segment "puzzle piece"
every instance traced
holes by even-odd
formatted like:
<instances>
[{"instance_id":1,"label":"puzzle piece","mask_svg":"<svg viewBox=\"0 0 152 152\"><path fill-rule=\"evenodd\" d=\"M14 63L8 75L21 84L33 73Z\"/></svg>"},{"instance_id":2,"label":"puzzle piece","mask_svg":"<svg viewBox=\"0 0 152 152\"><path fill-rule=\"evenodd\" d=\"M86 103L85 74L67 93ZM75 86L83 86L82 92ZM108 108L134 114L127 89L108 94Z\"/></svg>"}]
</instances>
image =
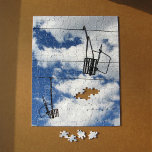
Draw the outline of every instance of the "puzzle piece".
<instances>
[{"instance_id":1,"label":"puzzle piece","mask_svg":"<svg viewBox=\"0 0 152 152\"><path fill-rule=\"evenodd\" d=\"M64 138L62 137L67 138L68 138L69 132L63 131L61 131L59 135L59 137Z\"/></svg>"},{"instance_id":2,"label":"puzzle piece","mask_svg":"<svg viewBox=\"0 0 152 152\"><path fill-rule=\"evenodd\" d=\"M77 141L76 136L72 135L68 138L68 141L72 142L76 142Z\"/></svg>"},{"instance_id":3,"label":"puzzle piece","mask_svg":"<svg viewBox=\"0 0 152 152\"><path fill-rule=\"evenodd\" d=\"M96 132L90 131L90 134L88 135L90 140L94 138L98 138L97 137L98 132Z\"/></svg>"},{"instance_id":4,"label":"puzzle piece","mask_svg":"<svg viewBox=\"0 0 152 152\"><path fill-rule=\"evenodd\" d=\"M77 130L77 132L78 138L83 139L86 137L85 132L81 130Z\"/></svg>"}]
</instances>

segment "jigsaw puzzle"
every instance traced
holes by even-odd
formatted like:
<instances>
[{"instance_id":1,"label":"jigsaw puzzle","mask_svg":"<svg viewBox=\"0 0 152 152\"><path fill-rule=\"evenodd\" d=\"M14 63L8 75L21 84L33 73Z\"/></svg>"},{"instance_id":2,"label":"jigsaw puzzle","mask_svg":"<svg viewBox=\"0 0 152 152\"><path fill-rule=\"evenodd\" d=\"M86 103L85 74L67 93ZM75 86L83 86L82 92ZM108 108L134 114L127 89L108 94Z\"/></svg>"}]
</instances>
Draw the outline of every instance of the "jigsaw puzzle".
<instances>
[{"instance_id":1,"label":"jigsaw puzzle","mask_svg":"<svg viewBox=\"0 0 152 152\"><path fill-rule=\"evenodd\" d=\"M84 140L86 137L86 132L85 132L81 130L77 130L77 136L73 135L73 134L69 136L69 132L67 132L64 130L65 131L60 131L59 137L62 138L68 139L69 142L76 142L80 140L77 140L78 138ZM98 134L98 132L93 131L90 131L89 135L88 133L88 139L91 140L97 138Z\"/></svg>"},{"instance_id":2,"label":"jigsaw puzzle","mask_svg":"<svg viewBox=\"0 0 152 152\"><path fill-rule=\"evenodd\" d=\"M60 138L69 138L69 135L68 137L69 133L70 132L62 131L61 131L59 135Z\"/></svg>"},{"instance_id":3,"label":"jigsaw puzzle","mask_svg":"<svg viewBox=\"0 0 152 152\"><path fill-rule=\"evenodd\" d=\"M90 131L90 134L87 136L89 136L89 140L96 138L97 138L98 132Z\"/></svg>"},{"instance_id":4,"label":"jigsaw puzzle","mask_svg":"<svg viewBox=\"0 0 152 152\"><path fill-rule=\"evenodd\" d=\"M86 133L85 132L81 130L77 130L77 132L78 138L82 139L86 138Z\"/></svg>"},{"instance_id":5,"label":"jigsaw puzzle","mask_svg":"<svg viewBox=\"0 0 152 152\"><path fill-rule=\"evenodd\" d=\"M120 91L119 68L119 58L118 17L114 16L33 16L33 29L32 52L32 126L120 126ZM75 136L68 137L68 133L69 132L61 132L60 137L67 137L70 142L76 141ZM97 134L95 131L89 134L89 139L95 138ZM79 130L78 133L78 138L84 138L85 134Z\"/></svg>"}]
</instances>

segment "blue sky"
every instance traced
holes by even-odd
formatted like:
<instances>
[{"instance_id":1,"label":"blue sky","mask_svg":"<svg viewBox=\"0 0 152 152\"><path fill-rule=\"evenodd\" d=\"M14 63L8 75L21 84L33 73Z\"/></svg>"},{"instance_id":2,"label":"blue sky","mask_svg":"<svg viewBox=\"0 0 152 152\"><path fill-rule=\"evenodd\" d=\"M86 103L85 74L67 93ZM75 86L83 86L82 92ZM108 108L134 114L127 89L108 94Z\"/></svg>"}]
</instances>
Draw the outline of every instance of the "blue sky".
<instances>
[{"instance_id":1,"label":"blue sky","mask_svg":"<svg viewBox=\"0 0 152 152\"><path fill-rule=\"evenodd\" d=\"M50 33L52 32L47 32L44 30L37 29L33 29L33 37L36 37L36 42L38 46L38 47L40 50L44 50L44 48L42 47L46 46L44 47L59 48L67 48L67 49L71 47L72 46L76 46L82 43L81 40L81 38L79 37L74 37L74 40L68 40L73 37L71 33L69 33L65 34L63 38L65 40L62 42L58 42L55 37Z\"/></svg>"},{"instance_id":2,"label":"blue sky","mask_svg":"<svg viewBox=\"0 0 152 152\"><path fill-rule=\"evenodd\" d=\"M107 76L100 73L93 77L89 77L83 74L82 73L81 65L76 64L82 64L84 63L64 63L60 60L56 58L59 57L55 55L50 57L49 62L48 61L49 52L50 54L54 51L62 56L63 51L67 59L70 59L71 57L68 58L70 50L75 51L76 49L80 52L85 45L85 41L81 34L73 33L68 31L60 36L62 38L55 37L52 30L48 31L44 29L33 29L33 42L34 40L32 58L33 59L32 66L32 121L32 125L35 126L70 126L76 125L83 126L109 126L120 125L113 122L116 120L119 122L120 116L120 103L119 78L115 79L115 75L120 73L117 73L113 76ZM62 114L59 118L52 120L46 117L42 119L37 111L43 106L42 97L43 95L49 104L50 102L50 80L47 78L36 78L41 76L48 77L52 76L56 78L53 81L53 100L54 106L59 109L59 113ZM102 92L96 97L92 97L92 99L88 102L81 99L76 100L74 97L75 92L78 90L83 90L85 85L89 87L97 86ZM67 105L66 109L70 103L73 109L72 114L77 117L76 113L77 111L76 106L80 109L84 109L84 111L80 110L80 114L82 112L87 115L91 115L90 119L83 123L84 119L76 119L77 123L73 123L71 118L64 108L65 105ZM111 43L109 38L102 38L99 42L100 44L103 43L107 51L107 52L114 53L117 45L113 43ZM95 111L92 113L87 113L84 105L87 104L86 107L96 99L93 106L98 108L99 115L94 115ZM44 25L47 18L42 19L38 26L37 23L35 27L40 27ZM89 80L82 80L79 78L87 79L103 79L102 81L98 80L93 80L90 83ZM81 54L78 54L76 59L74 55L71 60L78 60ZM66 120L66 115L68 115L67 124L62 122ZM113 91L111 93L107 90L111 89ZM69 78L77 78L79 79L67 79ZM110 67L113 68L114 65ZM88 108L91 109L91 107Z\"/></svg>"}]
</instances>

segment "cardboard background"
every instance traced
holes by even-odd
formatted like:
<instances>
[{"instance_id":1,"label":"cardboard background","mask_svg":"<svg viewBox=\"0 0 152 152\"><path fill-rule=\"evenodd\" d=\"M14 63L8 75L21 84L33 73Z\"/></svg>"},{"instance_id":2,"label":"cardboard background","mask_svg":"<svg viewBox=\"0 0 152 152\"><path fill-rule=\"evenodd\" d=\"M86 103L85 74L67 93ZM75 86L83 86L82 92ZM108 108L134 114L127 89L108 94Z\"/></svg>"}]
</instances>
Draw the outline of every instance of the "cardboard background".
<instances>
[{"instance_id":1,"label":"cardboard background","mask_svg":"<svg viewBox=\"0 0 152 152\"><path fill-rule=\"evenodd\" d=\"M71 151L75 152L79 151L84 152L102 151L107 152L150 152L151 150L150 140L151 136L151 91L151 68L152 29L152 19L151 12L152 4L150 0L144 0L144 2L140 3L136 0L133 2L130 0L124 0L125 5L121 4L119 0L69 0L0 0L0 75L0 97L0 152L58 152L62 151L71 152ZM121 84L121 127L31 127L31 97L32 61L32 16L51 16L53 15L82 15L89 16L93 15L110 16L110 15L119 16L120 32L120 40ZM98 131L100 133L98 140L83 140L76 143L70 143L65 140L58 137L59 131L64 129L75 134L77 129L81 129L89 133L90 130Z\"/></svg>"}]
</instances>

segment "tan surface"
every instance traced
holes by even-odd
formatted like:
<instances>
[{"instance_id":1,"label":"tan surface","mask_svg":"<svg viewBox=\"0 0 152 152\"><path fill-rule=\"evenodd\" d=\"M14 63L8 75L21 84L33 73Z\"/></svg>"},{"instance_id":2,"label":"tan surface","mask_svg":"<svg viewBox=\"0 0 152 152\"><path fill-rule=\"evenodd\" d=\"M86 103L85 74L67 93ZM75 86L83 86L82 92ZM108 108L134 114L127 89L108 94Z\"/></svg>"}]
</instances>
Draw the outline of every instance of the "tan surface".
<instances>
[{"instance_id":1,"label":"tan surface","mask_svg":"<svg viewBox=\"0 0 152 152\"><path fill-rule=\"evenodd\" d=\"M84 91L82 93L78 92L75 97L77 100L78 98L87 100L90 99L90 95L95 95L99 93L100 91L100 90L93 88L93 89L86 87L87 88L83 89Z\"/></svg>"},{"instance_id":2,"label":"tan surface","mask_svg":"<svg viewBox=\"0 0 152 152\"><path fill-rule=\"evenodd\" d=\"M152 42L152 18L150 14L150 3L148 3L148 11L146 11L146 6L143 5L143 9L141 9L142 5L140 7L123 5L118 4L109 0L60 0L22 0L21 2L16 0L0 0L0 67L0 72L1 76L0 83L0 146L0 152L78 152L76 151L85 152L101 151L106 152L150 152L150 138L151 134L150 127L151 115L150 94L151 88L150 69L150 65L152 53ZM31 127L31 84L32 49L32 16L36 15L49 15L47 16L56 15L115 15L119 16L120 26L120 52L121 70L121 120L122 124L121 127ZM89 141L87 139L77 143L69 143L65 140L58 137L59 131L64 129L75 134L77 129L82 129L88 133L90 129L100 132L98 140Z\"/></svg>"}]
</instances>

